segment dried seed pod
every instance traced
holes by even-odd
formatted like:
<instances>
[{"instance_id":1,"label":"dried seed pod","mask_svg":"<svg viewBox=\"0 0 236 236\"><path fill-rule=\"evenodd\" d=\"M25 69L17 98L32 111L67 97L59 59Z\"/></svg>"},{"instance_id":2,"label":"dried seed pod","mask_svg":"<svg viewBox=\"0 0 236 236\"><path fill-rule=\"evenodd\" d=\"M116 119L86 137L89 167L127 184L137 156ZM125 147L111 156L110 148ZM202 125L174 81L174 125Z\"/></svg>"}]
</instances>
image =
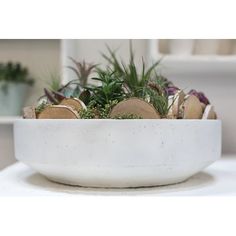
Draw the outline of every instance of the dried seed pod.
<instances>
[{"instance_id":1,"label":"dried seed pod","mask_svg":"<svg viewBox=\"0 0 236 236\"><path fill-rule=\"evenodd\" d=\"M23 118L26 119L36 119L36 116L35 107L31 106L26 106L28 107L24 107L23 110Z\"/></svg>"},{"instance_id":2,"label":"dried seed pod","mask_svg":"<svg viewBox=\"0 0 236 236\"><path fill-rule=\"evenodd\" d=\"M47 106L42 112L38 114L38 119L76 119L80 118L77 112L72 108L67 106L61 105L50 105L52 106Z\"/></svg>"},{"instance_id":3,"label":"dried seed pod","mask_svg":"<svg viewBox=\"0 0 236 236\"><path fill-rule=\"evenodd\" d=\"M186 95L185 101L181 104L180 109L179 116L183 118L184 119L200 119L202 118L203 110L200 102L198 98L194 95L188 95L187 97Z\"/></svg>"},{"instance_id":4,"label":"dried seed pod","mask_svg":"<svg viewBox=\"0 0 236 236\"><path fill-rule=\"evenodd\" d=\"M113 118L118 117L116 116L131 115L135 115L144 119L160 119L160 115L159 114L153 106L149 103L141 99L137 98L134 97L120 102L116 105L113 108L110 113L110 117Z\"/></svg>"},{"instance_id":5,"label":"dried seed pod","mask_svg":"<svg viewBox=\"0 0 236 236\"><path fill-rule=\"evenodd\" d=\"M177 90L175 94L168 97L168 105L170 108L167 116L169 117L167 118L178 118L179 110L180 105L184 102L185 95L183 91L181 90Z\"/></svg>"},{"instance_id":6,"label":"dried seed pod","mask_svg":"<svg viewBox=\"0 0 236 236\"><path fill-rule=\"evenodd\" d=\"M214 107L211 105L207 105L205 109L203 114L202 119L215 119L217 118L216 114L214 110Z\"/></svg>"},{"instance_id":7,"label":"dried seed pod","mask_svg":"<svg viewBox=\"0 0 236 236\"><path fill-rule=\"evenodd\" d=\"M69 106L70 107L76 110L76 111L80 111L82 109L86 109L86 107L84 103L80 100L76 98L66 98L62 100L60 104L61 105Z\"/></svg>"}]
</instances>

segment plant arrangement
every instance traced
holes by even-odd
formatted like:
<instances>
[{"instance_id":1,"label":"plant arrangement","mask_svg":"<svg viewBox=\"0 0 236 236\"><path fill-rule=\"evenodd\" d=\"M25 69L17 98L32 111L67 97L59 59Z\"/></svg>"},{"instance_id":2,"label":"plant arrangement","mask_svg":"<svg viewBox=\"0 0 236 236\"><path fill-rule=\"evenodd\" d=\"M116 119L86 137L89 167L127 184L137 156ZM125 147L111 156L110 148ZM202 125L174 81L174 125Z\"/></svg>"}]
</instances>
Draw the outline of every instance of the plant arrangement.
<instances>
[{"instance_id":1,"label":"plant arrangement","mask_svg":"<svg viewBox=\"0 0 236 236\"><path fill-rule=\"evenodd\" d=\"M125 63L117 58L116 53L108 48L108 55L102 54L108 63L107 67L102 69L99 65L91 64L84 62L78 62L72 58L70 58L76 66L68 68L75 72L78 78L64 85L50 87L44 89L44 94L39 100L36 106L28 107L24 108L24 118L43 119L217 119L216 114L212 105L204 94L195 90L191 90L186 93L160 74L157 68L161 61L158 61L148 68L143 60L141 72L139 72L134 61L134 54L131 46L129 62ZM92 85L88 83L88 79L97 83L99 85Z\"/></svg>"}]
</instances>

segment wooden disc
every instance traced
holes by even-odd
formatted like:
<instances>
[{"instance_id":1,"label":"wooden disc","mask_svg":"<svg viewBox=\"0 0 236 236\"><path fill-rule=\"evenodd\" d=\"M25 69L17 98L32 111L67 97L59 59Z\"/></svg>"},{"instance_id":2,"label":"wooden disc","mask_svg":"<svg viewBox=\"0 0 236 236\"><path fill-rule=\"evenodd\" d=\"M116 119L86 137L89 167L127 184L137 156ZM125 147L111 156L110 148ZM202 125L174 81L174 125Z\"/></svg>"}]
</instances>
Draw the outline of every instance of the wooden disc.
<instances>
[{"instance_id":1,"label":"wooden disc","mask_svg":"<svg viewBox=\"0 0 236 236\"><path fill-rule=\"evenodd\" d=\"M26 119L36 119L36 116L35 107L31 106L26 106L28 107L24 107L23 110L23 118Z\"/></svg>"},{"instance_id":2,"label":"wooden disc","mask_svg":"<svg viewBox=\"0 0 236 236\"><path fill-rule=\"evenodd\" d=\"M69 107L62 105L52 105L47 107L38 115L38 119L78 119L79 117L78 113L73 109L70 107Z\"/></svg>"},{"instance_id":3,"label":"wooden disc","mask_svg":"<svg viewBox=\"0 0 236 236\"><path fill-rule=\"evenodd\" d=\"M120 102L116 105L113 108L110 113L110 117L113 118L114 118L118 116L129 115L135 115L144 119L160 119L160 115L159 114L153 106L147 102L141 99L137 98L131 98Z\"/></svg>"},{"instance_id":4,"label":"wooden disc","mask_svg":"<svg viewBox=\"0 0 236 236\"><path fill-rule=\"evenodd\" d=\"M203 114L202 119L216 119L216 114L214 110L214 107L211 105L207 105L205 109Z\"/></svg>"},{"instance_id":5,"label":"wooden disc","mask_svg":"<svg viewBox=\"0 0 236 236\"><path fill-rule=\"evenodd\" d=\"M86 109L86 107L84 103L80 100L76 98L66 98L62 100L60 104L61 105L69 106L70 107L76 110L77 111L81 110L82 109Z\"/></svg>"},{"instance_id":6,"label":"wooden disc","mask_svg":"<svg viewBox=\"0 0 236 236\"><path fill-rule=\"evenodd\" d=\"M187 97L181 106L181 109L183 109L183 119L201 119L202 117L203 111L201 103L197 97L193 95L188 95Z\"/></svg>"}]
</instances>

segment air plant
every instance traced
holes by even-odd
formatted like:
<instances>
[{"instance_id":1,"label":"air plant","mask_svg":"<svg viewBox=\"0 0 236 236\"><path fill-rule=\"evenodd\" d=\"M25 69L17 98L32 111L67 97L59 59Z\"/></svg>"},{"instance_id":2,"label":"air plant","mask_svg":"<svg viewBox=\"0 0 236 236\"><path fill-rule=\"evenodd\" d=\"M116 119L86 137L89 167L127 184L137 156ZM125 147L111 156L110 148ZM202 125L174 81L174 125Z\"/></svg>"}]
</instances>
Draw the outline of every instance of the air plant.
<instances>
[{"instance_id":1,"label":"air plant","mask_svg":"<svg viewBox=\"0 0 236 236\"><path fill-rule=\"evenodd\" d=\"M170 88L174 87L172 83L162 76L157 74L156 68L160 63L161 59L155 63L150 67L146 69L145 63L142 59L142 70L140 74L139 74L136 66L134 60L134 54L132 49L132 45L130 45L130 58L127 66L123 61L120 62L117 58L115 53L108 46L109 56L103 54L103 57L108 61L110 65L120 78L124 81L123 85L127 92L126 97L136 97L141 98L153 104L163 118L166 116L170 107L168 107L168 97Z\"/></svg>"},{"instance_id":2,"label":"air plant","mask_svg":"<svg viewBox=\"0 0 236 236\"><path fill-rule=\"evenodd\" d=\"M68 98L71 97L75 98L79 98L87 104L88 102L88 95L89 91L85 90L83 92L83 89L87 84L88 79L90 75L93 71L94 69L97 65L93 64L89 64L84 61L83 62L79 62L74 59L70 57L70 59L74 62L75 66L76 67L68 66L68 68L74 71L78 77L77 79L69 81L69 82L64 85L61 85L60 80L58 77L51 75L51 80L49 84L49 88L44 88L44 94L39 100L46 97L48 102L55 105L59 104L64 98Z\"/></svg>"},{"instance_id":3,"label":"air plant","mask_svg":"<svg viewBox=\"0 0 236 236\"><path fill-rule=\"evenodd\" d=\"M110 64L119 77L123 79L125 88L126 88L128 93L130 97L134 96L135 97L145 98L146 95L144 89L152 78L152 74L155 70L160 61L158 61L151 66L150 68L146 69L146 66L144 61L142 59L142 70L141 74L139 74L136 66L134 60L134 55L132 47L132 45L130 45L130 57L128 65L126 65L123 61L119 61L116 56L115 52L113 51L108 47L108 50L110 55L108 56L104 54L103 55L103 56Z\"/></svg>"},{"instance_id":4,"label":"air plant","mask_svg":"<svg viewBox=\"0 0 236 236\"><path fill-rule=\"evenodd\" d=\"M52 90L53 91L58 91L60 89L61 85L61 78L59 74L55 73L50 73L50 76L47 83L48 87L48 89Z\"/></svg>"},{"instance_id":5,"label":"air plant","mask_svg":"<svg viewBox=\"0 0 236 236\"><path fill-rule=\"evenodd\" d=\"M87 63L84 61L81 62L77 61L71 57L68 58L74 63L75 67L71 66L66 67L70 69L73 71L74 71L77 76L81 86L84 87L87 85L89 76L97 66L97 64Z\"/></svg>"}]
</instances>

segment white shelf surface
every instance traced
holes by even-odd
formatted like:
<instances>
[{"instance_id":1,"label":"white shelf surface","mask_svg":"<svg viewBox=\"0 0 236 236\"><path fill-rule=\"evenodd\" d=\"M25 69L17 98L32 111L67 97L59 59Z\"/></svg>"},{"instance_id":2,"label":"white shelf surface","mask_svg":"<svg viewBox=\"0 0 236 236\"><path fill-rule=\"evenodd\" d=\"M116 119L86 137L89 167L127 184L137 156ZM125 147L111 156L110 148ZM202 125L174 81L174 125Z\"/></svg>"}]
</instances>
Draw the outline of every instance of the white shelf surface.
<instances>
[{"instance_id":1,"label":"white shelf surface","mask_svg":"<svg viewBox=\"0 0 236 236\"><path fill-rule=\"evenodd\" d=\"M15 121L23 118L20 116L0 116L0 125L7 125L15 123L13 122Z\"/></svg>"}]
</instances>

